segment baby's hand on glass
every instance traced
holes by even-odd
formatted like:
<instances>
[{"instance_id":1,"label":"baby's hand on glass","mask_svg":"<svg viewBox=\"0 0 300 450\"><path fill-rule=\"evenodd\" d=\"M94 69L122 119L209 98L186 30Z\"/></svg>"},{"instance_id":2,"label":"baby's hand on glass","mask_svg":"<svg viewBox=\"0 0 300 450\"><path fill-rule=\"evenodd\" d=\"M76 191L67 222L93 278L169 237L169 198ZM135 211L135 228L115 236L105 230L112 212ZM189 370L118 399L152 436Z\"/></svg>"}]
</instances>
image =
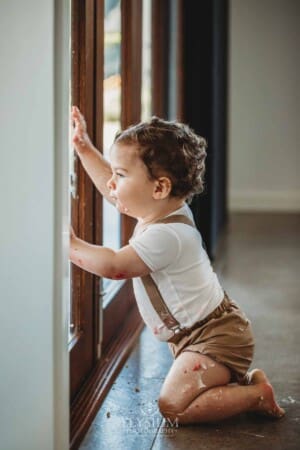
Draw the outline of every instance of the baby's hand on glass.
<instances>
[{"instance_id":1,"label":"baby's hand on glass","mask_svg":"<svg viewBox=\"0 0 300 450\"><path fill-rule=\"evenodd\" d=\"M73 126L73 143L75 148L78 153L82 153L84 151L88 148L93 147L89 137L87 133L87 129L86 122L84 117L81 113L78 107L74 106L73 105L71 113L71 117Z\"/></svg>"}]
</instances>

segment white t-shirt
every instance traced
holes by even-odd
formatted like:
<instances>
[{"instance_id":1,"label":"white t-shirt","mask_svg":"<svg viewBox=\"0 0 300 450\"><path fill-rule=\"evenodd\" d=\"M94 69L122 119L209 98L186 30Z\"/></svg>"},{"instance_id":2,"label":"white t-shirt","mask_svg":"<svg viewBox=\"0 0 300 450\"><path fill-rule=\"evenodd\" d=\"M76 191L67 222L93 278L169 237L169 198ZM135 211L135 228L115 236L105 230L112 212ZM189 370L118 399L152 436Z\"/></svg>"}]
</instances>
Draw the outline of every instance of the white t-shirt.
<instances>
[{"instance_id":1,"label":"white t-shirt","mask_svg":"<svg viewBox=\"0 0 300 450\"><path fill-rule=\"evenodd\" d=\"M221 302L224 296L224 292L212 267L207 254L202 245L202 239L198 230L188 225L180 223L169 223L167 224L151 224L143 231L132 237L129 242L139 256L151 270L151 275L172 315L177 319L181 326L190 327L195 323L203 319L215 309ZM166 342L174 333L166 327L153 307L142 282L140 278L133 278L134 291L138 307L143 319L159 340ZM193 220L192 212L186 203L184 206L169 215L182 214Z\"/></svg>"}]
</instances>

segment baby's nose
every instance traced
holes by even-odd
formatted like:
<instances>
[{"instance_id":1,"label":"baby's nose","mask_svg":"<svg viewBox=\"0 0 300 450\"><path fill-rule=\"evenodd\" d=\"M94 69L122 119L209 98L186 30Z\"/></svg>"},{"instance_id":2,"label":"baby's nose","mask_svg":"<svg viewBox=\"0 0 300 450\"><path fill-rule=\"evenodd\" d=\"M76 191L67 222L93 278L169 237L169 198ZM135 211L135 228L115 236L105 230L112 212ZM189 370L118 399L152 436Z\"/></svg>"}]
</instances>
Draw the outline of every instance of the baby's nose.
<instances>
[{"instance_id":1,"label":"baby's nose","mask_svg":"<svg viewBox=\"0 0 300 450\"><path fill-rule=\"evenodd\" d=\"M113 190L115 189L115 185L114 178L113 176L108 180L107 185L108 189Z\"/></svg>"}]
</instances>

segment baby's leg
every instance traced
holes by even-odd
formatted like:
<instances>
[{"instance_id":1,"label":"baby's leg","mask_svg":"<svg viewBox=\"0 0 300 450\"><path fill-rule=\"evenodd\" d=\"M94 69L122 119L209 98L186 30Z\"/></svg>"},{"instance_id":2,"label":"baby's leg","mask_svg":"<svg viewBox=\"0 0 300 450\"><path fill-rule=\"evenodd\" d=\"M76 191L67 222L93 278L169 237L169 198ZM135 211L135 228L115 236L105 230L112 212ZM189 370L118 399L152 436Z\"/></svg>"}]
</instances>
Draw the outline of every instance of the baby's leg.
<instances>
[{"instance_id":1,"label":"baby's leg","mask_svg":"<svg viewBox=\"0 0 300 450\"><path fill-rule=\"evenodd\" d=\"M247 386L228 385L230 378L230 372L228 368L214 361L210 358L195 352L182 352L174 362L162 388L159 403L160 410L163 416L173 421L177 418L179 423L183 424L215 421L224 419L245 411L254 411L263 413L279 419L285 412L276 403L271 385L262 371L257 370L251 380L252 384Z\"/></svg>"},{"instance_id":2,"label":"baby's leg","mask_svg":"<svg viewBox=\"0 0 300 450\"><path fill-rule=\"evenodd\" d=\"M176 411L181 412L185 410L198 396L212 387L226 385L229 383L231 376L229 369L225 366L204 355L197 352L186 351L181 353L175 360L166 378L161 390L158 404L163 415L165 411Z\"/></svg>"}]
</instances>

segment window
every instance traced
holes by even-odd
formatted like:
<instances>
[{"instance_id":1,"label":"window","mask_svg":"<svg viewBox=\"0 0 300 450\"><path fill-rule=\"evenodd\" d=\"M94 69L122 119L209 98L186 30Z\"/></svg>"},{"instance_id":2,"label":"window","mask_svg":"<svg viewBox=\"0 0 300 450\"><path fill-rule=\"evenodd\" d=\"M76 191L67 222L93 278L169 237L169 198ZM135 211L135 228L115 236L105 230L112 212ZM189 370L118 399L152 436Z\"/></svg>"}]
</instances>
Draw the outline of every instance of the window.
<instances>
[{"instance_id":1,"label":"window","mask_svg":"<svg viewBox=\"0 0 300 450\"><path fill-rule=\"evenodd\" d=\"M169 92L167 88L169 72L167 62L169 35L169 5L180 5L182 0L172 3L159 0L72 0L72 60L71 103L77 105L85 116L90 137L96 147L106 158L116 131L150 117L153 113L167 117ZM96 277L72 265L70 269L72 281L72 296L70 307L71 447L76 449L110 386L110 382L124 362L143 326L132 291L131 281L114 282ZM72 165L71 221L75 231L81 238L93 243L116 248L127 243L135 225L135 220L118 213L115 209L106 203L95 189L77 157L71 151Z\"/></svg>"},{"instance_id":2,"label":"window","mask_svg":"<svg viewBox=\"0 0 300 450\"><path fill-rule=\"evenodd\" d=\"M106 158L116 132L141 118L141 2L134 0L72 0L72 60L71 103L77 105L85 116L89 135L95 146ZM122 364L143 326L133 295L131 281L116 282L100 279L72 265L71 269L72 285L72 296L70 306L70 322L71 432L71 446L75 448L80 441L86 425L86 416L97 410L109 386L107 382ZM72 176L71 217L73 227L78 236L89 242L116 248L127 243L135 223L131 218L122 216L112 207L105 202L96 190L77 157L71 152L74 168Z\"/></svg>"}]
</instances>

